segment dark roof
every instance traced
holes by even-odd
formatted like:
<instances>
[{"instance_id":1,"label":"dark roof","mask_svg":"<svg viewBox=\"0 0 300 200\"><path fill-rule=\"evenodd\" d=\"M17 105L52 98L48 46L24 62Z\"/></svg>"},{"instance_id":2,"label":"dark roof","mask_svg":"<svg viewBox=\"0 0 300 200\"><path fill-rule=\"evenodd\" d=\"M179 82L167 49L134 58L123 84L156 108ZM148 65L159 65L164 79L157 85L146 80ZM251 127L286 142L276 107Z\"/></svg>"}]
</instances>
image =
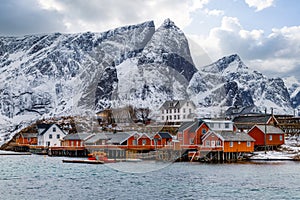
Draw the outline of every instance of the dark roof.
<instances>
[{"instance_id":1,"label":"dark roof","mask_svg":"<svg viewBox=\"0 0 300 200\"><path fill-rule=\"evenodd\" d=\"M160 109L164 108L165 109L176 108L176 109L180 108L187 102L188 102L195 106L193 102L194 101L188 100L168 100L170 101L165 101L161 107L160 108Z\"/></svg>"},{"instance_id":2,"label":"dark roof","mask_svg":"<svg viewBox=\"0 0 300 200\"><path fill-rule=\"evenodd\" d=\"M233 121L233 122L238 123L250 122L255 123L265 123L269 120L272 115L248 115L246 116L239 116L234 118Z\"/></svg>"},{"instance_id":3,"label":"dark roof","mask_svg":"<svg viewBox=\"0 0 300 200\"><path fill-rule=\"evenodd\" d=\"M253 138L246 133L242 132L236 132L226 131L222 131L220 132L215 132L218 134L225 140L223 141L256 141Z\"/></svg>"},{"instance_id":4,"label":"dark roof","mask_svg":"<svg viewBox=\"0 0 300 200\"><path fill-rule=\"evenodd\" d=\"M258 108L254 105L249 105L251 106L241 107L232 107L228 108L225 112L226 116L236 116L240 115L253 114L258 114L261 112L257 112L253 111L255 107L256 108Z\"/></svg>"},{"instance_id":5,"label":"dark roof","mask_svg":"<svg viewBox=\"0 0 300 200\"><path fill-rule=\"evenodd\" d=\"M256 125L256 127L258 127L264 134L266 129L268 135L269 132L269 134L273 133L271 134L284 134L284 133L280 128L270 125L265 125L267 126L263 125Z\"/></svg>"},{"instance_id":6,"label":"dark roof","mask_svg":"<svg viewBox=\"0 0 300 200\"><path fill-rule=\"evenodd\" d=\"M69 134L67 135L62 139L67 140L83 140L87 138L89 138L87 137L92 135L88 133L75 133L73 134Z\"/></svg>"},{"instance_id":7,"label":"dark roof","mask_svg":"<svg viewBox=\"0 0 300 200\"><path fill-rule=\"evenodd\" d=\"M38 129L43 131L41 132L37 131L39 132L38 135L42 135L50 128L54 125L56 125L61 131L61 132L65 133L61 128L61 127L56 124L37 124Z\"/></svg>"},{"instance_id":8,"label":"dark roof","mask_svg":"<svg viewBox=\"0 0 300 200\"><path fill-rule=\"evenodd\" d=\"M251 115L247 116L239 116L234 118L233 121L235 125L236 125L238 129L250 129L256 124L264 124L268 122L268 120L273 116L271 115Z\"/></svg>"},{"instance_id":9,"label":"dark roof","mask_svg":"<svg viewBox=\"0 0 300 200\"><path fill-rule=\"evenodd\" d=\"M53 125L51 124L37 124L37 128L40 129L47 129L51 126Z\"/></svg>"},{"instance_id":10,"label":"dark roof","mask_svg":"<svg viewBox=\"0 0 300 200\"><path fill-rule=\"evenodd\" d=\"M170 139L173 137L167 132L160 132L157 134L159 134L161 138Z\"/></svg>"},{"instance_id":11,"label":"dark roof","mask_svg":"<svg viewBox=\"0 0 300 200\"><path fill-rule=\"evenodd\" d=\"M194 122L190 128L189 132L193 133L197 131L196 130L200 127L203 122L202 120L198 120Z\"/></svg>"},{"instance_id":12,"label":"dark roof","mask_svg":"<svg viewBox=\"0 0 300 200\"><path fill-rule=\"evenodd\" d=\"M192 121L188 122L183 122L179 128L178 127L178 132L182 132L187 128L191 126L194 122L195 121Z\"/></svg>"}]
</instances>

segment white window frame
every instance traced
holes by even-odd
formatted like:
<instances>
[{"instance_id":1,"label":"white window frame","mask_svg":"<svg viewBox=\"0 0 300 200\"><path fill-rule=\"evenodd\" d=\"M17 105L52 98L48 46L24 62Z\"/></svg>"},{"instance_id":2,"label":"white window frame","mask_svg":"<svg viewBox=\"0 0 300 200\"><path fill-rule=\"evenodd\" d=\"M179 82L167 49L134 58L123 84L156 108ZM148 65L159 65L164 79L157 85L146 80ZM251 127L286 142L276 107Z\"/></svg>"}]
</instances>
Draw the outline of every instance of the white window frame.
<instances>
[{"instance_id":1,"label":"white window frame","mask_svg":"<svg viewBox=\"0 0 300 200\"><path fill-rule=\"evenodd\" d=\"M206 140L205 142L205 146L208 147L210 147L210 140Z\"/></svg>"},{"instance_id":2,"label":"white window frame","mask_svg":"<svg viewBox=\"0 0 300 200\"><path fill-rule=\"evenodd\" d=\"M272 141L272 135L269 135L269 141Z\"/></svg>"},{"instance_id":3,"label":"white window frame","mask_svg":"<svg viewBox=\"0 0 300 200\"><path fill-rule=\"evenodd\" d=\"M215 147L216 145L215 141L213 139L211 142L211 147Z\"/></svg>"},{"instance_id":4,"label":"white window frame","mask_svg":"<svg viewBox=\"0 0 300 200\"><path fill-rule=\"evenodd\" d=\"M251 146L251 142L249 141L247 141L247 147L250 147Z\"/></svg>"},{"instance_id":5,"label":"white window frame","mask_svg":"<svg viewBox=\"0 0 300 200\"><path fill-rule=\"evenodd\" d=\"M233 141L230 141L230 147L233 147L234 144Z\"/></svg>"}]
</instances>

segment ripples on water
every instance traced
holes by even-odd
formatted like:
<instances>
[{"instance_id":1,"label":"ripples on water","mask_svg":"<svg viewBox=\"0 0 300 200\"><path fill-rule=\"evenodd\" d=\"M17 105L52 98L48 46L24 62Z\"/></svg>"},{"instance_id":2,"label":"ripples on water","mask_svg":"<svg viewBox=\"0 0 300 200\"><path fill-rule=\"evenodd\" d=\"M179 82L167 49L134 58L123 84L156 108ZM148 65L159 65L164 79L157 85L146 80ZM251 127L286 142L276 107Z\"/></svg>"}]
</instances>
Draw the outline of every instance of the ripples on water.
<instances>
[{"instance_id":1,"label":"ripples on water","mask_svg":"<svg viewBox=\"0 0 300 200\"><path fill-rule=\"evenodd\" d=\"M176 163L172 164L166 163L145 162L137 163L114 163L102 165L94 165L62 163L63 158L32 155L30 156L0 156L0 199L58 199L62 200L67 199L145 199L149 200L154 199L300 199L300 163L294 162L275 162L269 163L219 164L181 163Z\"/></svg>"}]
</instances>

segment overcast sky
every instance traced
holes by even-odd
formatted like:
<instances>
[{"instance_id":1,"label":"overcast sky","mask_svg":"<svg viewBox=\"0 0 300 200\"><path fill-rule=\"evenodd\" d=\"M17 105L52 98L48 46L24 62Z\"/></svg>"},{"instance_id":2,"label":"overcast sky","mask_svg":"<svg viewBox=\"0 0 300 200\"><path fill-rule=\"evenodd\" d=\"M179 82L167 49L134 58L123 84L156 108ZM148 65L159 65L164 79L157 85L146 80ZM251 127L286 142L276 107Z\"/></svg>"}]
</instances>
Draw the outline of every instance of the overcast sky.
<instances>
[{"instance_id":1,"label":"overcast sky","mask_svg":"<svg viewBox=\"0 0 300 200\"><path fill-rule=\"evenodd\" d=\"M187 35L192 44L193 55L200 55L202 48L212 62L223 56L238 53L248 67L258 70L269 76L282 77L293 75L299 80L300 76L300 26L299 22L300 16L300 1L296 0L182 0L100 0L0 0L0 35L20 35L57 32L68 33L87 32L85 31L101 32L121 26L140 23L145 21L154 20L156 27L160 26L164 19L169 18ZM210 61L195 58L200 65Z\"/></svg>"}]
</instances>

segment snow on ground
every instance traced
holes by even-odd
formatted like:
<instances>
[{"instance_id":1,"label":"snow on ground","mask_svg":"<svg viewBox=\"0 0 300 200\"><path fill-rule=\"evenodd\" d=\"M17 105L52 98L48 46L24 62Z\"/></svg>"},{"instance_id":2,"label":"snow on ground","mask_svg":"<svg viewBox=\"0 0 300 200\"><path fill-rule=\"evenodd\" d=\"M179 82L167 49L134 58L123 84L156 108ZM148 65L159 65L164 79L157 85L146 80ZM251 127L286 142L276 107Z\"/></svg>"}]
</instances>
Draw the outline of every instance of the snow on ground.
<instances>
[{"instance_id":1,"label":"snow on ground","mask_svg":"<svg viewBox=\"0 0 300 200\"><path fill-rule=\"evenodd\" d=\"M262 160L291 160L296 155L294 154L290 154L285 152L275 151L268 151L265 153L264 151L260 151L258 152L254 152L254 156L253 156L249 159L257 160L261 159Z\"/></svg>"},{"instance_id":2,"label":"snow on ground","mask_svg":"<svg viewBox=\"0 0 300 200\"><path fill-rule=\"evenodd\" d=\"M251 159L259 159L266 160L264 159L274 160L278 159L279 160L288 160L295 159L299 160L300 156L300 136L291 136L293 137L286 138L285 143L284 145L281 145L277 151L268 151L265 153L264 151L254 152L254 156L251 157Z\"/></svg>"}]
</instances>

